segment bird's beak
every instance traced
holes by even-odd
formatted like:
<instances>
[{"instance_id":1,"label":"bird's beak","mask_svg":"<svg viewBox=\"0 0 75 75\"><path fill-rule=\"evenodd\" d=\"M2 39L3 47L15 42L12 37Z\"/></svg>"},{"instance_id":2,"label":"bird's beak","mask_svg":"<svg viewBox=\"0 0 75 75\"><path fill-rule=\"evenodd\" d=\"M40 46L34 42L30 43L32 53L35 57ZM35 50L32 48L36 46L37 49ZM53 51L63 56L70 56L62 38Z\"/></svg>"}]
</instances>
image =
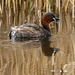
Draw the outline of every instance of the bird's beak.
<instances>
[{"instance_id":1,"label":"bird's beak","mask_svg":"<svg viewBox=\"0 0 75 75\"><path fill-rule=\"evenodd\" d=\"M61 20L57 17L53 18L55 23L57 23Z\"/></svg>"}]
</instances>

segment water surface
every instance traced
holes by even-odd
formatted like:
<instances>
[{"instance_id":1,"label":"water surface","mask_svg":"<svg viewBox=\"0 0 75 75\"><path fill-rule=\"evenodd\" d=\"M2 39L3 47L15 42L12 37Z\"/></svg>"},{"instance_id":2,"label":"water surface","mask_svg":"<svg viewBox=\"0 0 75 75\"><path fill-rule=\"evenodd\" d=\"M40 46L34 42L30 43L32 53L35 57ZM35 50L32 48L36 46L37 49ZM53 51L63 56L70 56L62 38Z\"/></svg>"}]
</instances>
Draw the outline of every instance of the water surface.
<instances>
[{"instance_id":1,"label":"water surface","mask_svg":"<svg viewBox=\"0 0 75 75\"><path fill-rule=\"evenodd\" d=\"M75 28L73 23L72 22L71 14L69 13L65 14L64 15L62 11L59 15L60 20L61 19L60 23L59 23L57 28L56 25L58 24L55 24L53 29L52 30L52 36L48 39L44 39L40 41L38 40L32 40L20 42L16 42L9 39L9 35L11 27L11 26L15 26L23 24L26 22L29 23L34 23L35 18L33 14L32 15L28 17L24 11L23 10L18 13L15 15L12 14L12 12L10 17L9 14L7 10L5 10L5 11L2 18L0 18L0 75L74 75L75 71ZM61 72L62 70L66 72Z\"/></svg>"}]
</instances>

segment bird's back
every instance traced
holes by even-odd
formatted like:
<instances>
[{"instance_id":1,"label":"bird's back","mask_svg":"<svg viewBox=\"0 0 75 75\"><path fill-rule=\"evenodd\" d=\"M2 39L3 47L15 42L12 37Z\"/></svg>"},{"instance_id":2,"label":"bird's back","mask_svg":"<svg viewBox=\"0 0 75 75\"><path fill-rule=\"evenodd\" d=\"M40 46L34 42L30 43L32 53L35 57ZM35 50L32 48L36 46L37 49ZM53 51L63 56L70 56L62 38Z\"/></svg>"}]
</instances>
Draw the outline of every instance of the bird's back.
<instances>
[{"instance_id":1,"label":"bird's back","mask_svg":"<svg viewBox=\"0 0 75 75\"><path fill-rule=\"evenodd\" d=\"M35 24L24 24L24 25L12 27L11 29L10 36L9 34L10 38L14 38L17 39L15 38L19 39L17 38L21 39L24 38L22 39L27 38L27 39L40 38L50 36L51 33L43 28L44 27L39 26Z\"/></svg>"}]
</instances>

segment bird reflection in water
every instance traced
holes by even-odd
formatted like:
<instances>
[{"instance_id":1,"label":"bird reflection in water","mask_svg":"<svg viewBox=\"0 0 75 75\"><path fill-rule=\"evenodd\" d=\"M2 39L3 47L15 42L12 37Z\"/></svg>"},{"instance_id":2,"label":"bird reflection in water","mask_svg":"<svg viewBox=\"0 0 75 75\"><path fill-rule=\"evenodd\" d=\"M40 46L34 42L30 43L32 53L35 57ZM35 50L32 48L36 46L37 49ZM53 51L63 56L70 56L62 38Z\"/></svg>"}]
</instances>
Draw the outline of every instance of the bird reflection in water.
<instances>
[{"instance_id":1,"label":"bird reflection in water","mask_svg":"<svg viewBox=\"0 0 75 75\"><path fill-rule=\"evenodd\" d=\"M51 41L49 41L49 38L44 38L46 39L41 40L41 46L42 44L41 48L42 46L42 51L44 55L49 57L52 56L53 52L54 54L54 55L60 50L57 48L50 47L51 43Z\"/></svg>"}]
</instances>

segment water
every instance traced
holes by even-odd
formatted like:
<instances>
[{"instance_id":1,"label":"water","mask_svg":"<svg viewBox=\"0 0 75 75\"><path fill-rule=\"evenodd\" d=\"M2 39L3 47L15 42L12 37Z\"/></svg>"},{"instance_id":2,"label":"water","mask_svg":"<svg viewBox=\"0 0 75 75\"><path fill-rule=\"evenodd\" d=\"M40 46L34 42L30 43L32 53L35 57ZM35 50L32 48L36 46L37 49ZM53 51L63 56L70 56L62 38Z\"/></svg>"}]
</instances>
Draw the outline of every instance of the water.
<instances>
[{"instance_id":1,"label":"water","mask_svg":"<svg viewBox=\"0 0 75 75\"><path fill-rule=\"evenodd\" d=\"M26 23L24 22L30 23L34 23L35 18L34 16L36 15L29 15L29 18L23 10L18 13L15 15L11 12L10 16L7 10L5 10L5 11L2 18L0 18L0 75L74 75L75 71L75 28L73 23L72 22L71 13L63 14L63 12L59 14L59 18L61 19L60 23L56 26L55 24L54 26L55 28L52 29L52 37L51 37L48 39L44 39L40 41L38 40L32 40L20 42L16 42L9 39L9 35L11 26L20 25Z\"/></svg>"}]
</instances>

